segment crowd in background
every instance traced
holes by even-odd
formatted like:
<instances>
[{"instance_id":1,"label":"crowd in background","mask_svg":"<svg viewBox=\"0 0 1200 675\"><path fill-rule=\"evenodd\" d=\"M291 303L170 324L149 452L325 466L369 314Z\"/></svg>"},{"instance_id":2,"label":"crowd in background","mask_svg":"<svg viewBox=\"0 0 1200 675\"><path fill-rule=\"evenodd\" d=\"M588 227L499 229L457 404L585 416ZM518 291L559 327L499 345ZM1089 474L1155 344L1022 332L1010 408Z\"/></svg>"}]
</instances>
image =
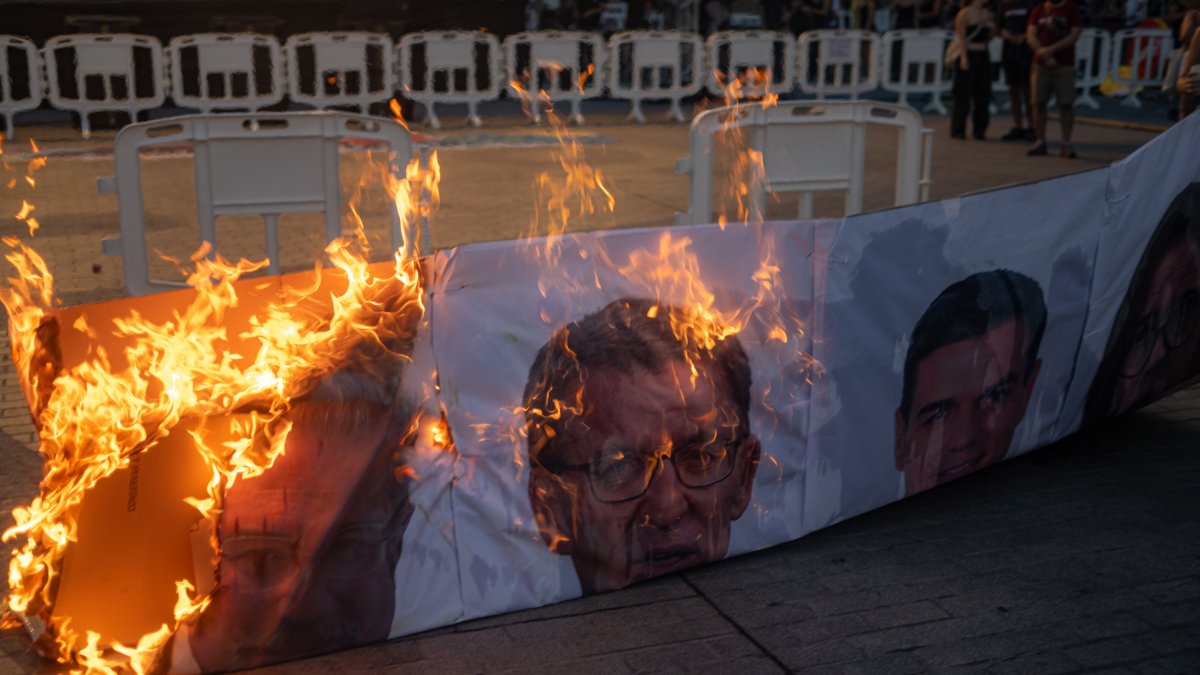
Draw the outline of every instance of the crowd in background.
<instances>
[{"instance_id":1,"label":"crowd in background","mask_svg":"<svg viewBox=\"0 0 1200 675\"><path fill-rule=\"evenodd\" d=\"M611 2L607 0L527 0L524 8L526 29L600 30L669 29L695 30L706 35L719 30L764 28L770 30L788 30L797 35L806 30L821 28L849 28L882 31L909 28L944 28L952 30L959 10L970 4L968 0L629 0L625 2ZM1177 31L1187 10L1200 10L1200 0L1076 0L1085 25L1110 30L1154 23ZM989 0L986 4L997 12L1002 0Z\"/></svg>"},{"instance_id":2,"label":"crowd in background","mask_svg":"<svg viewBox=\"0 0 1200 675\"><path fill-rule=\"evenodd\" d=\"M624 3L601 0L528 0L525 7L526 30L557 29L611 32L638 29L682 29L708 34L722 30L757 29L788 31L797 35L809 30L832 28L884 31L899 29L945 29L956 33L956 51L945 59L954 76L951 136L965 140L969 118L973 138L986 139L995 68L1002 68L1008 85L1013 127L1001 140L1034 142L1027 153L1034 156L1047 154L1046 118L1050 101L1058 107L1061 157L1077 156L1071 141L1075 92L1075 45L1084 26L1112 30L1130 27L1165 27L1171 30L1175 44L1163 88L1171 98L1170 115L1172 120L1195 110L1200 85L1200 0L633 0ZM1003 39L1001 64L992 64L987 45L995 36Z\"/></svg>"},{"instance_id":3,"label":"crowd in background","mask_svg":"<svg viewBox=\"0 0 1200 675\"><path fill-rule=\"evenodd\" d=\"M993 69L988 44L996 36L1002 40L1000 67L1005 75L1014 127L1000 139L1034 141L1026 153L1032 156L1048 155L1047 122L1049 103L1057 104L1061 140L1058 153L1067 159L1078 156L1071 142L1076 92L1076 43L1088 22L1083 5L1074 0L971 0L958 9L947 27L956 37L945 61L953 70L954 105L951 122L951 137L965 140L968 115L974 138L984 140L989 123ZM1161 9L1163 15L1149 20L1145 0L1130 0L1123 23L1131 27L1169 27L1173 43L1171 53L1156 56L1166 65L1162 88L1170 98L1169 115L1172 120L1194 112L1200 88L1200 3L1195 0L1169 0Z\"/></svg>"}]
</instances>

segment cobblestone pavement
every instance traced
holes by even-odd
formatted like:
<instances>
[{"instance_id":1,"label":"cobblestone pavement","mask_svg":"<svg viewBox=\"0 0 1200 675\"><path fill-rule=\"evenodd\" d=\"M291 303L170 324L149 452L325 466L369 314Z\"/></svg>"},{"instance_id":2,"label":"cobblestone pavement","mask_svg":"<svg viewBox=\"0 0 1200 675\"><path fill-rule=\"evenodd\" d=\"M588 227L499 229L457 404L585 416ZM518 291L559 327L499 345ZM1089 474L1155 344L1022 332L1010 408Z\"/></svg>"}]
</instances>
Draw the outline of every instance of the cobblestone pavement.
<instances>
[{"instance_id":1,"label":"cobblestone pavement","mask_svg":"<svg viewBox=\"0 0 1200 675\"><path fill-rule=\"evenodd\" d=\"M472 622L378 645L260 671L266 673L313 673L343 670L407 673L489 672L606 673L682 672L910 673L930 672L1015 673L1200 673L1200 408L1200 387L1193 387L1134 414L911 499L904 500L788 544L608 594Z\"/></svg>"},{"instance_id":2,"label":"cobblestone pavement","mask_svg":"<svg viewBox=\"0 0 1200 675\"><path fill-rule=\"evenodd\" d=\"M1066 672L1198 673L1200 664L1200 387L1190 388L1143 410L1020 458L780 546L608 594L472 622L262 671L286 673L352 672L771 672L899 674L917 672L1055 673ZM6 154L32 134L43 148L92 150L92 156L59 155L37 174L38 248L62 280L62 293L69 304L122 296L120 261L100 256L99 238L117 233L115 198L96 196L94 178L114 172L105 150L112 133L82 142L71 128L20 128ZM529 228L532 178L555 163L546 146L498 147L481 145L442 153L444 203L433 235L438 246L518 236ZM673 173L675 158L686 155L686 127L679 125L626 126L616 114L588 116L588 156L610 179L619 207L613 218L590 227L624 227L669 223L672 212L686 209L686 181ZM1144 131L1081 124L1075 137L1083 159L1026 158L1020 145L950 141L945 118L926 118L935 131L934 199L1101 166L1126 155L1154 136ZM5 512L34 496L40 468L24 403L6 353L0 359L0 501ZM184 159L162 158L147 203L162 242L190 241L191 177ZM33 655L21 633L0 631L0 672L53 672L56 668ZM886 205L891 175L881 168L868 174L867 208ZM537 133L513 119L481 130L502 140ZM307 265L303 226L291 237L291 266ZM0 190L0 212L17 212L23 194ZM257 246L259 234L240 235L233 227L229 246ZM771 205L771 217L790 217L796 204L785 201ZM445 135L469 139L476 130L450 127ZM892 157L891 148L876 154L880 167ZM17 225L0 225L0 234L19 234ZM996 119L993 136L1007 129L1006 119ZM837 205L817 199L818 214Z\"/></svg>"}]
</instances>

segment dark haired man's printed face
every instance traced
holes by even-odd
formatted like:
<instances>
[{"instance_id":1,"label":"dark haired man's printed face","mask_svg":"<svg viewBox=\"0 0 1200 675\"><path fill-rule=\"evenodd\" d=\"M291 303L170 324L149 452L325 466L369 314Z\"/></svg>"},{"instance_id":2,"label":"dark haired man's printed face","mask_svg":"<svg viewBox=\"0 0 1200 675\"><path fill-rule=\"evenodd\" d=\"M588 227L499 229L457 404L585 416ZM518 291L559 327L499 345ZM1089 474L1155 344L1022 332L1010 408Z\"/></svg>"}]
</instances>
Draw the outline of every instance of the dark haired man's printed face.
<instances>
[{"instance_id":1,"label":"dark haired man's printed face","mask_svg":"<svg viewBox=\"0 0 1200 675\"><path fill-rule=\"evenodd\" d=\"M1171 249L1162 257L1154 271L1146 296L1134 307L1132 339L1119 373L1111 412L1116 413L1132 409L1159 397L1169 389L1196 374L1200 366L1200 269L1197 264L1196 254L1185 240Z\"/></svg>"},{"instance_id":2,"label":"dark haired man's printed face","mask_svg":"<svg viewBox=\"0 0 1200 675\"><path fill-rule=\"evenodd\" d=\"M392 572L398 558L405 519L396 509L406 509L401 488L384 461L382 471L376 454L388 430L384 415L353 431L325 429L312 422L298 421L288 436L285 454L263 475L238 482L227 493L220 525L221 555L218 571L219 582L213 600L189 635L192 651L204 671L250 667L330 651L386 638L392 625L395 590Z\"/></svg>"},{"instance_id":3,"label":"dark haired man's printed face","mask_svg":"<svg viewBox=\"0 0 1200 675\"><path fill-rule=\"evenodd\" d=\"M656 374L636 368L631 371L605 370L588 375L583 396L587 406L579 427L585 429L580 443L560 443L531 474L531 500L546 542L556 551L571 554L584 593L621 588L638 581L720 559L727 553L731 521L739 518L748 505L759 448L754 436L739 435L737 412L717 384L701 374L692 385L688 364L678 361Z\"/></svg>"},{"instance_id":4,"label":"dark haired man's printed face","mask_svg":"<svg viewBox=\"0 0 1200 675\"><path fill-rule=\"evenodd\" d=\"M906 418L897 410L895 423L896 467L904 472L907 494L913 494L964 475L1002 459L1008 451L1016 427L1024 416L1040 367L1040 360L1034 364L1033 371L1026 378L1028 340L1023 321L1012 320L978 337L949 344L930 353L918 363L911 407Z\"/></svg>"}]
</instances>

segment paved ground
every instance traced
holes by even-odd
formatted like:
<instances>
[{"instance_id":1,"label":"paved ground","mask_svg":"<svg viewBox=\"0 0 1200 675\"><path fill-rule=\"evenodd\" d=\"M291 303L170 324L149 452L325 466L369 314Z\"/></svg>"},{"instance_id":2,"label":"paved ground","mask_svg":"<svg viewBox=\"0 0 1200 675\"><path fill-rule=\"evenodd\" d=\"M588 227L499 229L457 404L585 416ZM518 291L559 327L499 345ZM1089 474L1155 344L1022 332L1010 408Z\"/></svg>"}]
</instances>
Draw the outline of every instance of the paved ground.
<instances>
[{"instance_id":1,"label":"paved ground","mask_svg":"<svg viewBox=\"0 0 1200 675\"><path fill-rule=\"evenodd\" d=\"M590 672L693 671L899 673L932 671L1200 673L1200 388L1193 388L1138 413L1032 454L782 546L618 592L466 624L273 669L279 672ZM100 255L99 238L117 233L115 198L95 195L94 178L112 173L111 132L84 143L69 126L23 127L4 150L11 154L32 135L44 149L60 151L37 175L37 189L0 190L0 213L16 213L23 197L34 201L43 228L35 243L58 276L68 304L122 296L120 261ZM529 230L532 179L556 161L533 129L511 116L492 119L483 131L451 126L453 115L443 115L446 136L474 147L443 151L443 208L433 227L438 246L517 236ZM686 181L673 173L674 159L686 155L686 127L672 124L625 125L611 103L596 105L582 131L589 158L609 180L618 204L614 217L587 227L624 227L665 223L686 207ZM1104 166L1151 139L1152 131L1083 124L1076 130L1081 159L1028 158L1017 144L949 140L946 118L926 118L935 131L934 198ZM7 510L34 495L39 470L30 424L5 354L0 365L0 506ZM195 232L187 215L194 206L187 159L157 158L147 174L151 240L184 256ZM0 672L36 672L54 669L31 653L20 633L0 632ZM867 208L883 207L889 200L891 148L880 148L869 158ZM285 243L284 266L306 265L316 235L311 223L299 222ZM259 235L231 222L222 241L253 254ZM788 218L796 205L784 199L767 215ZM818 212L832 212L837 201L817 199ZM1007 132L1008 120L1000 117L989 135ZM13 220L0 234L19 234L22 227ZM7 170L24 175L19 161Z\"/></svg>"}]
</instances>

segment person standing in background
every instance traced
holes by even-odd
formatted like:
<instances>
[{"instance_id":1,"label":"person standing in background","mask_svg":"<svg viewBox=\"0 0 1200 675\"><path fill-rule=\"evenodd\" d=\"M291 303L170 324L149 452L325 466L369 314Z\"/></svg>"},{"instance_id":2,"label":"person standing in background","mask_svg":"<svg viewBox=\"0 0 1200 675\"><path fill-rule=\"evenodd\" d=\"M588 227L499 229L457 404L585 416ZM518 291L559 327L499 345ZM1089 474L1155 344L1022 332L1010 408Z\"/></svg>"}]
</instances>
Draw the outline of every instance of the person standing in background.
<instances>
[{"instance_id":1,"label":"person standing in background","mask_svg":"<svg viewBox=\"0 0 1200 675\"><path fill-rule=\"evenodd\" d=\"M989 107L991 96L991 67L988 49L988 44L996 29L993 15L986 7L986 0L974 0L959 11L955 20L955 30L956 38L961 46L957 67L954 76L953 94L954 98L951 125L951 137L958 139L964 139L968 114L972 116L972 136L978 140L984 140L989 122Z\"/></svg>"},{"instance_id":2,"label":"person standing in background","mask_svg":"<svg viewBox=\"0 0 1200 675\"><path fill-rule=\"evenodd\" d=\"M917 14L917 23L919 28L926 29L933 29L943 27L942 18L943 5L942 0L924 0L919 2Z\"/></svg>"},{"instance_id":3,"label":"person standing in background","mask_svg":"<svg viewBox=\"0 0 1200 675\"><path fill-rule=\"evenodd\" d=\"M1184 20L1181 26L1181 31L1185 38L1187 46L1182 59L1175 87L1179 100L1180 119L1194 112L1200 99L1200 11L1192 10Z\"/></svg>"},{"instance_id":4,"label":"person standing in background","mask_svg":"<svg viewBox=\"0 0 1200 675\"><path fill-rule=\"evenodd\" d=\"M1032 9L1026 33L1026 39L1034 55L1032 86L1034 97L1034 122L1037 138L1035 145L1026 152L1031 156L1047 155L1046 130L1047 105L1052 92L1056 96L1060 111L1060 125L1062 136L1060 155L1065 158L1073 158L1077 156L1071 140L1074 117L1073 106L1076 90L1075 45L1082 31L1082 14L1074 0L1046 0Z\"/></svg>"},{"instance_id":5,"label":"person standing in background","mask_svg":"<svg viewBox=\"0 0 1200 675\"><path fill-rule=\"evenodd\" d=\"M1014 125L1010 132L1000 138L1005 141L1036 140L1032 115L1030 81L1032 66L1032 52L1026 42L1026 31L1030 8L1030 0L1003 0L1000 6L1001 18L1001 36L1003 40L1001 62L1009 92L1010 104Z\"/></svg>"}]
</instances>

